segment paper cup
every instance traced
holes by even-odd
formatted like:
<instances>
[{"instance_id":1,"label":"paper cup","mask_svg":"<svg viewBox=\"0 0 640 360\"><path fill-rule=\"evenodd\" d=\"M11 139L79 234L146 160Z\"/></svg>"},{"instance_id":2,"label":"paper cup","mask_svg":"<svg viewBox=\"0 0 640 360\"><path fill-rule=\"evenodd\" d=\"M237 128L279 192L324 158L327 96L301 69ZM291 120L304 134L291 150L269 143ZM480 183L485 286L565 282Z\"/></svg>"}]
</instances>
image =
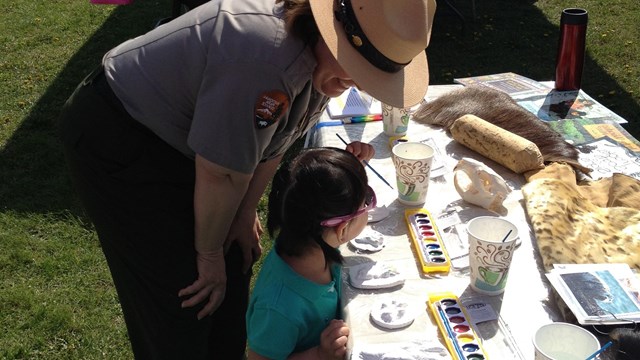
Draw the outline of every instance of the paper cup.
<instances>
[{"instance_id":1,"label":"paper cup","mask_svg":"<svg viewBox=\"0 0 640 360\"><path fill-rule=\"evenodd\" d=\"M425 204L429 183L431 166L434 154L434 150L431 146L418 142L406 142L399 143L392 148L392 157L396 171L396 180L398 192L398 199L401 203L414 206Z\"/></svg>"},{"instance_id":2,"label":"paper cup","mask_svg":"<svg viewBox=\"0 0 640 360\"><path fill-rule=\"evenodd\" d=\"M477 292L489 295L498 295L504 292L511 262L518 237L518 230L516 226L506 219L490 216L482 216L473 219L468 223L467 228L469 243L470 285Z\"/></svg>"},{"instance_id":3,"label":"paper cup","mask_svg":"<svg viewBox=\"0 0 640 360\"><path fill-rule=\"evenodd\" d=\"M581 327L572 324L560 322L542 325L536 332L533 337L533 342L535 350L535 360L584 360L601 348L598 339L593 334Z\"/></svg>"},{"instance_id":4,"label":"paper cup","mask_svg":"<svg viewBox=\"0 0 640 360\"><path fill-rule=\"evenodd\" d=\"M382 115L383 129L384 133L389 136L402 136L406 134L408 129L408 125L410 116L410 108L398 108L385 104L381 104L382 111Z\"/></svg>"}]
</instances>

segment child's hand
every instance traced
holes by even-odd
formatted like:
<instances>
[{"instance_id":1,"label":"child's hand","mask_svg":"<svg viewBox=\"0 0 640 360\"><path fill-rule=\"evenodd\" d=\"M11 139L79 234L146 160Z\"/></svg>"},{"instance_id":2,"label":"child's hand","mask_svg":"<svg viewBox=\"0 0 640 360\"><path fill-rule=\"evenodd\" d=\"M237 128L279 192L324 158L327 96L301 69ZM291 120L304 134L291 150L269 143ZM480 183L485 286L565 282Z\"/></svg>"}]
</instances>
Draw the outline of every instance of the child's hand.
<instances>
[{"instance_id":1,"label":"child's hand","mask_svg":"<svg viewBox=\"0 0 640 360\"><path fill-rule=\"evenodd\" d=\"M344 359L347 350L346 347L350 330L344 321L333 319L321 334L319 353L321 359Z\"/></svg>"},{"instance_id":2,"label":"child's hand","mask_svg":"<svg viewBox=\"0 0 640 360\"><path fill-rule=\"evenodd\" d=\"M346 150L350 152L356 156L360 161L369 161L375 154L375 150L373 146L369 144L358 141L355 141L347 145Z\"/></svg>"}]
</instances>

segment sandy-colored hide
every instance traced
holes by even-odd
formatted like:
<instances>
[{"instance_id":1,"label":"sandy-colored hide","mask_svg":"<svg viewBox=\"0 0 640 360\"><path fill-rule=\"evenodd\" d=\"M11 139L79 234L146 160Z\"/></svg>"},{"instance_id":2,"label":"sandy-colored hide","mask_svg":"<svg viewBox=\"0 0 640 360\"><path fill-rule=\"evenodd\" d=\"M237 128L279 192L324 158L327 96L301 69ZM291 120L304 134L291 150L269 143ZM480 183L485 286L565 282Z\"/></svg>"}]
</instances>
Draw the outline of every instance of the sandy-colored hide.
<instances>
[{"instance_id":1,"label":"sandy-colored hide","mask_svg":"<svg viewBox=\"0 0 640 360\"><path fill-rule=\"evenodd\" d=\"M497 213L502 213L504 209L502 205L511 190L503 178L492 169L480 161L468 158L462 158L457 164L454 169L454 185L456 190L464 201L484 208Z\"/></svg>"}]
</instances>

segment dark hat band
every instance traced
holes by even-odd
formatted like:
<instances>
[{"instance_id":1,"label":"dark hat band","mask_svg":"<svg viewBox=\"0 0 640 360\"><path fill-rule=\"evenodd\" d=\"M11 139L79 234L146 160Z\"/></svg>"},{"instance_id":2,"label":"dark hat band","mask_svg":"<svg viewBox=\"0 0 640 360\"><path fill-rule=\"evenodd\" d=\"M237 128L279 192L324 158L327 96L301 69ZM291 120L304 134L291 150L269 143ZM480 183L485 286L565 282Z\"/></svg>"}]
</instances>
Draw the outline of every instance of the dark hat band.
<instances>
[{"instance_id":1,"label":"dark hat band","mask_svg":"<svg viewBox=\"0 0 640 360\"><path fill-rule=\"evenodd\" d=\"M410 63L410 62L404 64L398 63L388 58L379 51L368 39L360 27L351 4L351 0L337 0L338 8L335 12L336 19L343 24L344 30L350 44L371 64L381 70L390 73L397 73Z\"/></svg>"}]
</instances>

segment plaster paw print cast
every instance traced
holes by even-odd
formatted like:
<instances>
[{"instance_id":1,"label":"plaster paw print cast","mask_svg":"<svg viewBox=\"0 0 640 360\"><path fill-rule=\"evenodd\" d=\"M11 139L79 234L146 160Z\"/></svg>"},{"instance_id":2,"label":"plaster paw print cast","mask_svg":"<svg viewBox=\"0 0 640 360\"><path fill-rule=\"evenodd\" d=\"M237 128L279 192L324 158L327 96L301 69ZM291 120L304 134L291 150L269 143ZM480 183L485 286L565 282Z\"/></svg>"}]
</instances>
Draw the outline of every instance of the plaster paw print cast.
<instances>
[{"instance_id":1,"label":"plaster paw print cast","mask_svg":"<svg viewBox=\"0 0 640 360\"><path fill-rule=\"evenodd\" d=\"M383 262L368 262L362 264L354 265L349 268L349 278L350 284L354 287L362 289L379 289L397 286L403 284L405 279L397 269Z\"/></svg>"},{"instance_id":2,"label":"plaster paw print cast","mask_svg":"<svg viewBox=\"0 0 640 360\"><path fill-rule=\"evenodd\" d=\"M349 242L351 246L358 250L372 252L376 252L382 250L385 246L384 236L380 233L374 230L370 230L364 232L360 235Z\"/></svg>"},{"instance_id":3,"label":"plaster paw print cast","mask_svg":"<svg viewBox=\"0 0 640 360\"><path fill-rule=\"evenodd\" d=\"M383 206L378 206L368 212L368 223L371 223L378 222L385 219L385 218L389 217L390 213L390 210L385 206L387 205L381 205Z\"/></svg>"},{"instance_id":4,"label":"plaster paw print cast","mask_svg":"<svg viewBox=\"0 0 640 360\"><path fill-rule=\"evenodd\" d=\"M408 326L413 322L417 314L416 307L404 300L388 298L384 298L374 304L371 311L371 318L374 323L379 326L386 329L396 329Z\"/></svg>"}]
</instances>

